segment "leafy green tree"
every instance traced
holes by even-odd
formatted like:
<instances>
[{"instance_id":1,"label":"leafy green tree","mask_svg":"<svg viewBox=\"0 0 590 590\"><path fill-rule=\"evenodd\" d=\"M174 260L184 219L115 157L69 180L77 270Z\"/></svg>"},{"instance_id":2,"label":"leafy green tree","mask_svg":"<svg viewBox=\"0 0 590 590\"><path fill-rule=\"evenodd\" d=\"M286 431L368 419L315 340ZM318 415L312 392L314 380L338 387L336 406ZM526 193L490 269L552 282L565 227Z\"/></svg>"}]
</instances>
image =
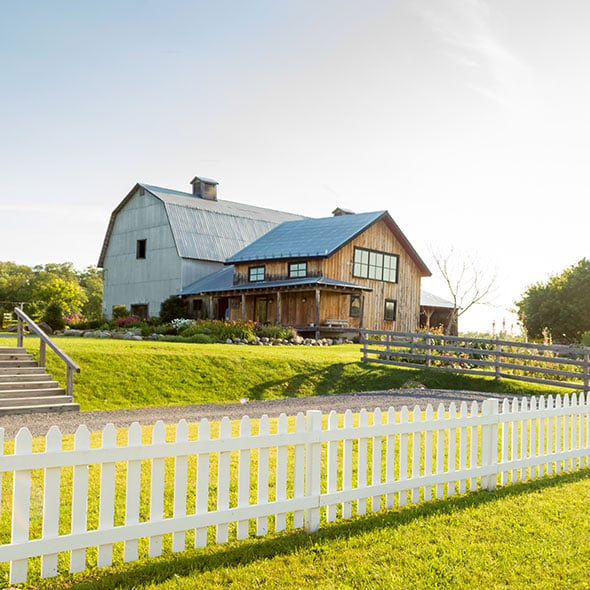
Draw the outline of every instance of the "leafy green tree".
<instances>
[{"instance_id":1,"label":"leafy green tree","mask_svg":"<svg viewBox=\"0 0 590 590\"><path fill-rule=\"evenodd\" d=\"M103 276L102 270L94 266L89 266L79 274L80 285L84 291L87 299L86 303L82 306L82 312L85 317L90 320L98 320L102 318L102 298Z\"/></svg>"},{"instance_id":2,"label":"leafy green tree","mask_svg":"<svg viewBox=\"0 0 590 590\"><path fill-rule=\"evenodd\" d=\"M30 302L32 299L32 291L34 280L34 273L30 267L23 265L19 265L13 262L0 262L0 306L3 311L8 311L15 307L16 304L23 302Z\"/></svg>"},{"instance_id":3,"label":"leafy green tree","mask_svg":"<svg viewBox=\"0 0 590 590\"><path fill-rule=\"evenodd\" d=\"M65 312L69 314L80 312L87 301L87 297L77 280L69 280L56 276L47 276L39 284L35 286L33 293L34 299L49 303L58 303Z\"/></svg>"},{"instance_id":4,"label":"leafy green tree","mask_svg":"<svg viewBox=\"0 0 590 590\"><path fill-rule=\"evenodd\" d=\"M516 302L518 315L531 338L540 338L544 328L548 328L554 339L571 342L579 341L584 332L590 330L590 261L585 258L574 265L565 269L560 275L553 276L545 283L540 282L528 288L520 300Z\"/></svg>"}]
</instances>

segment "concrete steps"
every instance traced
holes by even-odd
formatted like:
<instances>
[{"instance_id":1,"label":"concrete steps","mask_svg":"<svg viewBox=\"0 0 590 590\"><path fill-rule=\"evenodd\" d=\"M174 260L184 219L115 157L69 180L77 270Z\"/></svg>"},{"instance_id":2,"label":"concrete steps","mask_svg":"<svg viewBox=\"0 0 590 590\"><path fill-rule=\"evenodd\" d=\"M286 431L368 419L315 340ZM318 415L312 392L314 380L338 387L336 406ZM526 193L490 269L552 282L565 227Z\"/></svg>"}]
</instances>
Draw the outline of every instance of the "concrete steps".
<instances>
[{"instance_id":1,"label":"concrete steps","mask_svg":"<svg viewBox=\"0 0 590 590\"><path fill-rule=\"evenodd\" d=\"M79 404L74 403L71 395L67 395L66 391L46 373L44 367L39 367L30 354L23 348L16 348L0 347L0 416L11 414L38 412L44 412L79 411Z\"/></svg>"}]
</instances>

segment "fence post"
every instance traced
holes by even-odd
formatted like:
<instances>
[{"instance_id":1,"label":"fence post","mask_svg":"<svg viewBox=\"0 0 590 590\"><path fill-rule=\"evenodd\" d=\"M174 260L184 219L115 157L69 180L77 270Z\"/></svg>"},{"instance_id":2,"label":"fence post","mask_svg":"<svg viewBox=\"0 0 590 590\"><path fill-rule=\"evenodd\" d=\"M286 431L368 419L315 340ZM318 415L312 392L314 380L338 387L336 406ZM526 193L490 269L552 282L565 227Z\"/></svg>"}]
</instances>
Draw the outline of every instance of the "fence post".
<instances>
[{"instance_id":1,"label":"fence post","mask_svg":"<svg viewBox=\"0 0 590 590\"><path fill-rule=\"evenodd\" d=\"M590 353L586 353L584 356L584 391L586 394L590 393Z\"/></svg>"},{"instance_id":2,"label":"fence post","mask_svg":"<svg viewBox=\"0 0 590 590\"><path fill-rule=\"evenodd\" d=\"M491 424L486 424L482 426L481 435L481 466L486 467L492 465L497 465L498 424L497 419L499 411L499 401L496 399L485 399L482 404L482 416L496 416L496 420ZM492 490L496 489L496 483L497 475L495 472L490 475L485 475L481 477L480 486L482 490Z\"/></svg>"},{"instance_id":3,"label":"fence post","mask_svg":"<svg viewBox=\"0 0 590 590\"><path fill-rule=\"evenodd\" d=\"M321 431L321 425L322 415L321 411L315 410L309 410L306 414L306 430L308 437L308 441L305 448L306 461L305 480L305 494L306 498L312 497L317 499L317 506L305 510L304 521L305 531L310 534L319 530L320 522L320 514L319 499L321 491L321 442L314 440L314 433Z\"/></svg>"},{"instance_id":4,"label":"fence post","mask_svg":"<svg viewBox=\"0 0 590 590\"><path fill-rule=\"evenodd\" d=\"M429 367L431 366L431 347L432 341L430 335L430 333L427 333L426 340L426 366Z\"/></svg>"},{"instance_id":5,"label":"fence post","mask_svg":"<svg viewBox=\"0 0 590 590\"><path fill-rule=\"evenodd\" d=\"M363 355L361 361L362 362L367 362L369 361L368 350L368 334L366 330L364 329L360 329L359 332L362 344L363 345L362 350Z\"/></svg>"},{"instance_id":6,"label":"fence post","mask_svg":"<svg viewBox=\"0 0 590 590\"><path fill-rule=\"evenodd\" d=\"M500 367L501 357L501 346L498 342L497 336L496 338L495 347L495 354L494 358L495 360L495 381L499 381L501 377L501 371Z\"/></svg>"}]
</instances>

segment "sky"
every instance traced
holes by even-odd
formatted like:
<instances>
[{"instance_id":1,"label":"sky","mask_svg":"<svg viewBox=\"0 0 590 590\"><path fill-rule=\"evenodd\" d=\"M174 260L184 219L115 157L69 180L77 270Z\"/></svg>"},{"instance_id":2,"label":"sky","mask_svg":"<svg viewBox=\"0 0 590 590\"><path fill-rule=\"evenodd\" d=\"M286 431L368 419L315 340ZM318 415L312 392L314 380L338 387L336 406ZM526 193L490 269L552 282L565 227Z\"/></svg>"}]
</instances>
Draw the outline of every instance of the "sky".
<instances>
[{"instance_id":1,"label":"sky","mask_svg":"<svg viewBox=\"0 0 590 590\"><path fill-rule=\"evenodd\" d=\"M361 212L387 209L434 274L422 283L423 289L449 299L432 252L475 261L480 277L496 277L489 305L473 307L460 320L460 331L510 330L518 331L511 309L530 285L543 281L590 255L588 180L590 175L590 34L590 4L585 0L320 0L87 0L0 0L0 260L30 265L70 261L79 269L96 265L111 212L137 182L188 191L195 174L217 179L219 198L318 217L329 216L337 206Z\"/></svg>"}]
</instances>

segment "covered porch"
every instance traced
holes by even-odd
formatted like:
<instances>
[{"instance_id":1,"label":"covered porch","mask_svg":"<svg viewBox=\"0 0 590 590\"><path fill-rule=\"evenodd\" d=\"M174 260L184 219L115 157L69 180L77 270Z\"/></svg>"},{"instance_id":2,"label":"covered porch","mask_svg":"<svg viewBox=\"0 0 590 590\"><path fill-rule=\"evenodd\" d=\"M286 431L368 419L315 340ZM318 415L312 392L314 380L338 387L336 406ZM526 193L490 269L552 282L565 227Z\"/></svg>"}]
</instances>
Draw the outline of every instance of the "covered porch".
<instances>
[{"instance_id":1,"label":"covered porch","mask_svg":"<svg viewBox=\"0 0 590 590\"><path fill-rule=\"evenodd\" d=\"M189 302L190 308L198 318L198 312L205 307L210 318L234 321L253 321L259 323L275 323L294 327L301 336L325 337L335 337L345 334L358 334L358 330L363 327L364 294L371 289L354 284L317 277L303 279L273 281L232 285L213 284L207 285L196 283L183 291L183 295ZM223 279L224 269L218 278Z\"/></svg>"}]
</instances>

